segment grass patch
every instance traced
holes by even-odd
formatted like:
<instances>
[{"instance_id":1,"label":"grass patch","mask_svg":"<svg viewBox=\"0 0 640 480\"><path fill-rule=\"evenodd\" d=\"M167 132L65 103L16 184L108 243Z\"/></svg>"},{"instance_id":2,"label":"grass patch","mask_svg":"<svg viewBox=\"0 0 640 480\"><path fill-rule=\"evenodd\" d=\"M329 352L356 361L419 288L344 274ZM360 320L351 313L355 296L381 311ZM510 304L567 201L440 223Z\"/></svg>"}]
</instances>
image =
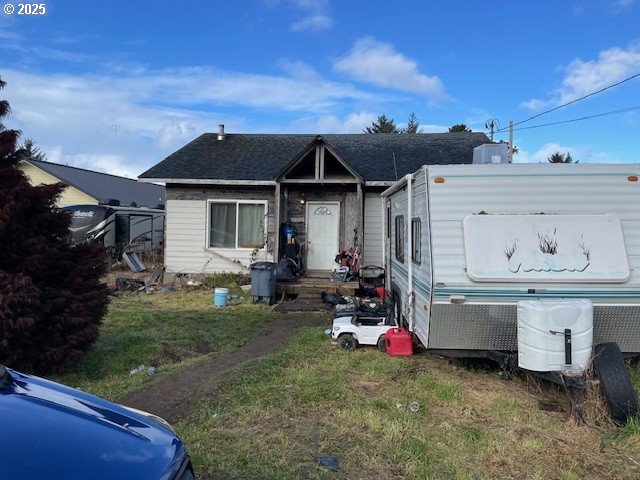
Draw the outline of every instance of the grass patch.
<instances>
[{"instance_id":1,"label":"grass patch","mask_svg":"<svg viewBox=\"0 0 640 480\"><path fill-rule=\"evenodd\" d=\"M247 297L237 305L222 309L213 308L211 291L203 289L193 291L182 290L169 293L157 293L151 296L140 294L113 298L102 324L99 338L72 371L54 378L58 381L115 401L151 380L146 374L129 375L130 370L140 364L157 366L157 375L172 374L206 356L217 355L242 345L272 319L271 311L263 305L252 305Z\"/></svg>"},{"instance_id":2,"label":"grass patch","mask_svg":"<svg viewBox=\"0 0 640 480\"><path fill-rule=\"evenodd\" d=\"M447 361L428 355L405 358L391 358L370 347L346 353L334 347L319 329L302 329L284 350L244 365L235 380L227 384L216 398L203 401L193 412L193 416L178 423L176 427L189 446L198 473L206 478L355 479L380 479L591 478L636 479L638 469L628 458L637 458L639 451L632 441L640 435L631 429L625 442L611 443L600 452L601 432L580 425L562 413L550 413L538 409L535 395L522 379L500 380L495 373L452 368ZM337 455L341 465L340 473L327 472L313 460L316 454ZM415 413L407 407L414 400L421 406Z\"/></svg>"},{"instance_id":3,"label":"grass patch","mask_svg":"<svg viewBox=\"0 0 640 480\"><path fill-rule=\"evenodd\" d=\"M426 354L407 358L389 357L370 347L347 352L334 347L321 328L302 328L284 348L236 368L212 398L204 398L175 427L187 444L199 478L256 479L474 479L503 478L562 479L637 479L640 468L640 424L637 420L620 429L607 424L591 429L568 417L566 412L540 410L538 398L564 404L563 392L532 383L523 375L500 381L496 369L480 363L468 367ZM157 364L159 375L172 375L209 357L234 349L256 335L273 317L265 305L254 305L238 286L244 281L219 277L210 285L227 287L246 298L237 305L217 311L212 305L211 288L131 296L114 299L102 326L100 339L72 372L55 379L114 400L150 382L148 375L129 375L130 369L139 364ZM328 472L313 460L317 454L337 455L341 466L338 473ZM413 401L420 405L416 412L408 407ZM637 370L631 371L636 386L639 380Z\"/></svg>"}]
</instances>

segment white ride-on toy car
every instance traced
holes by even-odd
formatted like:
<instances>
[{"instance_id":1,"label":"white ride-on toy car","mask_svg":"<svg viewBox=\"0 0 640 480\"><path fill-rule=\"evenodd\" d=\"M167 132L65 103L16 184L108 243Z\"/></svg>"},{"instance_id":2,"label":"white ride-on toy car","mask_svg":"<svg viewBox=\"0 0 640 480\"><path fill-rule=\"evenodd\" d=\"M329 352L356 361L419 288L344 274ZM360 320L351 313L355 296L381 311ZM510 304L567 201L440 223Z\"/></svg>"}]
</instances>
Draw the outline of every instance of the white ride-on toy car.
<instances>
[{"instance_id":1,"label":"white ride-on toy car","mask_svg":"<svg viewBox=\"0 0 640 480\"><path fill-rule=\"evenodd\" d=\"M382 313L372 313L355 310L337 313L334 319L331 333L332 339L337 341L338 345L345 350L353 350L359 345L377 345L378 349L384 352L386 350L385 345L385 336L388 330L397 326L392 312Z\"/></svg>"}]
</instances>

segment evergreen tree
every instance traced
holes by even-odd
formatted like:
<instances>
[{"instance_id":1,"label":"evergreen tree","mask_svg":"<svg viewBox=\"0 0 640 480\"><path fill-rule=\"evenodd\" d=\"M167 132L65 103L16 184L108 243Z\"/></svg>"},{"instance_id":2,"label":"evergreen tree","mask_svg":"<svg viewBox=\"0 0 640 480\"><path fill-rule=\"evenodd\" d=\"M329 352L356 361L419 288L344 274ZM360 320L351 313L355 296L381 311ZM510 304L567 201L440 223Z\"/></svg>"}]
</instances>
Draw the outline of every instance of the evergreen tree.
<instances>
[{"instance_id":1,"label":"evergreen tree","mask_svg":"<svg viewBox=\"0 0 640 480\"><path fill-rule=\"evenodd\" d=\"M549 163L579 163L578 161L574 161L570 153L563 154L558 151L557 151L550 155L547 159Z\"/></svg>"},{"instance_id":2,"label":"evergreen tree","mask_svg":"<svg viewBox=\"0 0 640 480\"><path fill-rule=\"evenodd\" d=\"M422 133L418 119L414 112L413 112L409 115L406 128L405 128L401 131L404 133L416 134L414 133Z\"/></svg>"},{"instance_id":3,"label":"evergreen tree","mask_svg":"<svg viewBox=\"0 0 640 480\"><path fill-rule=\"evenodd\" d=\"M384 114L378 116L377 120L373 122L370 126L365 127L363 133L371 134L372 133L400 133L400 131L395 124L394 120L389 118Z\"/></svg>"},{"instance_id":4,"label":"evergreen tree","mask_svg":"<svg viewBox=\"0 0 640 480\"><path fill-rule=\"evenodd\" d=\"M460 132L470 132L472 131L467 125L463 124L456 124L452 126L447 130L451 133Z\"/></svg>"},{"instance_id":5,"label":"evergreen tree","mask_svg":"<svg viewBox=\"0 0 640 480\"><path fill-rule=\"evenodd\" d=\"M46 161L46 154L38 147L37 147L35 142L31 139L27 138L21 147L25 151L24 158L28 160Z\"/></svg>"},{"instance_id":6,"label":"evergreen tree","mask_svg":"<svg viewBox=\"0 0 640 480\"><path fill-rule=\"evenodd\" d=\"M96 245L82 245L72 248L67 241L70 217L55 208L56 199L64 188L63 184L31 186L26 176L15 165L29 153L23 148L17 148L19 132L5 128L1 121L9 113L9 103L4 99L0 105L0 363L36 372L48 372L72 363L97 339L99 323L106 310L108 300L106 286L99 280L105 271L105 249ZM6 85L0 80L0 90Z\"/></svg>"}]
</instances>

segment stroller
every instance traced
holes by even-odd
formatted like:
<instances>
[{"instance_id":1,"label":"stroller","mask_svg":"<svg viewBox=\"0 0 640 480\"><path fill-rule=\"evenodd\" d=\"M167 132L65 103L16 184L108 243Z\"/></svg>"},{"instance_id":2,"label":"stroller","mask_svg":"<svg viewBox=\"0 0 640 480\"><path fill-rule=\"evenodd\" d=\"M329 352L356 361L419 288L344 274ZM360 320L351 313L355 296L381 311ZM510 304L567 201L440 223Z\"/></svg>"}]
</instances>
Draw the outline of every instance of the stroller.
<instances>
[{"instance_id":1,"label":"stroller","mask_svg":"<svg viewBox=\"0 0 640 480\"><path fill-rule=\"evenodd\" d=\"M373 265L369 265L360 269L359 276L359 290L358 295L366 297L376 297L384 299L385 295L385 268Z\"/></svg>"}]
</instances>

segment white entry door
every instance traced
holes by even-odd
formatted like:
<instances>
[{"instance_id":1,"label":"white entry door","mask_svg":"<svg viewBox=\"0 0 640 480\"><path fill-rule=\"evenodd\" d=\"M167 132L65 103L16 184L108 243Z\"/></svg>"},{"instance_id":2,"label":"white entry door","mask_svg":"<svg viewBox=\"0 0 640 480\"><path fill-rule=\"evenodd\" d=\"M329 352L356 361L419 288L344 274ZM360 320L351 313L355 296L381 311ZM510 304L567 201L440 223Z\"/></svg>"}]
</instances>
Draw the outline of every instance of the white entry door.
<instances>
[{"instance_id":1,"label":"white entry door","mask_svg":"<svg viewBox=\"0 0 640 480\"><path fill-rule=\"evenodd\" d=\"M307 270L329 270L333 269L335 256L339 253L339 243L338 238L339 230L340 204L336 202L307 202L307 225Z\"/></svg>"}]
</instances>

